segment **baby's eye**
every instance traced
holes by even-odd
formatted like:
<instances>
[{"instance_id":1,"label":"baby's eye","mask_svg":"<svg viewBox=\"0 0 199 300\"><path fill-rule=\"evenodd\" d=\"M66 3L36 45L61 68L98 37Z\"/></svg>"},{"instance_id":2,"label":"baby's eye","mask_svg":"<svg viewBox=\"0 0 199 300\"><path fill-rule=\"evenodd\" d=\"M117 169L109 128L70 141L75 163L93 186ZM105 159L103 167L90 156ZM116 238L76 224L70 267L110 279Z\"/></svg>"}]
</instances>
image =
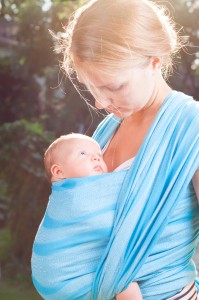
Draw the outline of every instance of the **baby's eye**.
<instances>
[{"instance_id":1,"label":"baby's eye","mask_svg":"<svg viewBox=\"0 0 199 300\"><path fill-rule=\"evenodd\" d=\"M85 151L81 151L80 154L81 155L83 156L87 154L86 153Z\"/></svg>"}]
</instances>

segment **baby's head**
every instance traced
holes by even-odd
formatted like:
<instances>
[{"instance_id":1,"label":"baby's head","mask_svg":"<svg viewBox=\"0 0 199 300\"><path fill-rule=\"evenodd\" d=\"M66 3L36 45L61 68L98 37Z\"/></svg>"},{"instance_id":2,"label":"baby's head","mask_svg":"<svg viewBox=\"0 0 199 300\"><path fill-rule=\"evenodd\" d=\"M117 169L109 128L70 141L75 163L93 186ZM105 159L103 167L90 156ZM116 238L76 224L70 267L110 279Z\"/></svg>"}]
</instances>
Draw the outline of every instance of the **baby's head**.
<instances>
[{"instance_id":1,"label":"baby's head","mask_svg":"<svg viewBox=\"0 0 199 300\"><path fill-rule=\"evenodd\" d=\"M100 174L107 172L107 168L102 156L102 153L99 144L95 140L90 137L81 134L74 133L62 136L54 141L49 147L46 151L44 155L44 163L46 172L49 179L52 182L68 178L74 178L90 176Z\"/></svg>"}]
</instances>

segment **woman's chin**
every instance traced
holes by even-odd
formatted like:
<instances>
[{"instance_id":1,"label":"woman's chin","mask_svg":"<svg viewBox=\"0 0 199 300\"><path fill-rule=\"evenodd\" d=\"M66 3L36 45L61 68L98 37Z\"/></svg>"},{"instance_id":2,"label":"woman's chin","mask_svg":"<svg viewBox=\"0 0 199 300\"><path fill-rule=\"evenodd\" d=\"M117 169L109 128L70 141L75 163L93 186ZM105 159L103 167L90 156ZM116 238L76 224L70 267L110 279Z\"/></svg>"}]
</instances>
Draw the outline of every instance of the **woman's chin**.
<instances>
[{"instance_id":1,"label":"woman's chin","mask_svg":"<svg viewBox=\"0 0 199 300\"><path fill-rule=\"evenodd\" d=\"M126 118L132 115L134 113L131 111L122 111L118 112L113 112L114 115L122 119Z\"/></svg>"}]
</instances>

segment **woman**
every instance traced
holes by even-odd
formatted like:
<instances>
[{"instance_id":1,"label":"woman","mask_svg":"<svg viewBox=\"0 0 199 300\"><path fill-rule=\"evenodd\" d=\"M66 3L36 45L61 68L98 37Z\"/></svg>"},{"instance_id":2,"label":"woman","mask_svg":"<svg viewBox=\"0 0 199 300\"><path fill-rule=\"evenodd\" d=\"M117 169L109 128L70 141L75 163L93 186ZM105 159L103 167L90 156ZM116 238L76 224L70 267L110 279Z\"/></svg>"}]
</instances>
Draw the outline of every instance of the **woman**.
<instances>
[{"instance_id":1,"label":"woman","mask_svg":"<svg viewBox=\"0 0 199 300\"><path fill-rule=\"evenodd\" d=\"M79 81L85 85L94 97L96 109L106 109L110 114L101 124L94 135L104 148L104 159L110 172L120 166L121 169L127 168L131 172L125 186L132 197L125 196L118 205L113 233L111 240L97 272L93 288L94 299L109 299L126 288L133 281L137 281L141 289L143 299L197 299L196 271L192 258L198 242L199 232L199 155L198 129L199 123L199 107L193 99L181 93L172 90L165 80L172 63L172 57L179 49L181 45L173 24L161 8L157 7L152 1L140 0L97 0L90 1L76 12L67 29L68 39L61 40L64 53L63 67L69 76L75 71ZM119 239L125 231L130 231L124 248L120 253ZM112 123L119 124L112 129ZM132 242L132 231L135 238ZM118 259L113 260L114 254ZM135 222L134 215L138 216Z\"/></svg>"}]
</instances>

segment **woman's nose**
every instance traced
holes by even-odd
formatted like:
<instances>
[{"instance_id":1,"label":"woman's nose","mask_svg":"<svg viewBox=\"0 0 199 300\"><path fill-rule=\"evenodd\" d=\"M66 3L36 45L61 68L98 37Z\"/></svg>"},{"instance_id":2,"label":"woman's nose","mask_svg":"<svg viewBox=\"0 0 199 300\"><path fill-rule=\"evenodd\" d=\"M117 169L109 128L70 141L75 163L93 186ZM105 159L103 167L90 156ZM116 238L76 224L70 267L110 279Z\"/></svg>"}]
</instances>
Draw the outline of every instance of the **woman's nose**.
<instances>
[{"instance_id":1,"label":"woman's nose","mask_svg":"<svg viewBox=\"0 0 199 300\"><path fill-rule=\"evenodd\" d=\"M98 109L104 109L110 105L111 104L111 100L107 99L103 100L100 100L96 99L95 102L95 107Z\"/></svg>"}]
</instances>

